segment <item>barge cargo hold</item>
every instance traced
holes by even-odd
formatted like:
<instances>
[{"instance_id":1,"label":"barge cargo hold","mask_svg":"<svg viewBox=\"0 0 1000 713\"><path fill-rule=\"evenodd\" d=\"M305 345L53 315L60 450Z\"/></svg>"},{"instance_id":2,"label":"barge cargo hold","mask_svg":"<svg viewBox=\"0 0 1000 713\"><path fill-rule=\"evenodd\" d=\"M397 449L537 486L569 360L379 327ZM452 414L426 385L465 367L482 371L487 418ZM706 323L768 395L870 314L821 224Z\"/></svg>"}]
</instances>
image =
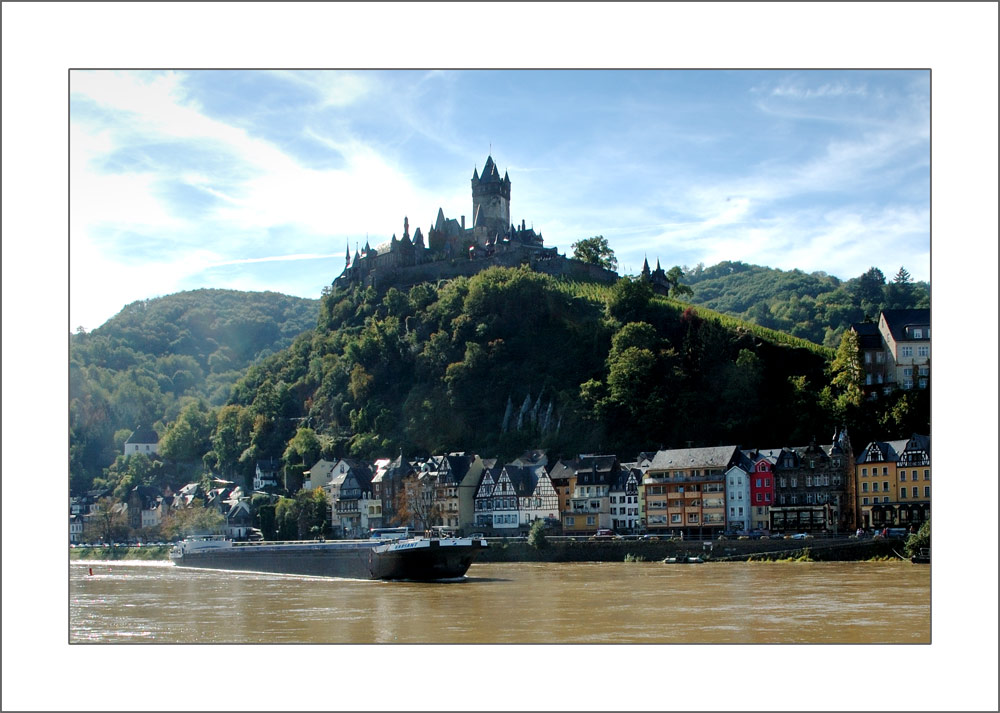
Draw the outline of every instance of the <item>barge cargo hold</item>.
<instances>
[{"instance_id":1,"label":"barge cargo hold","mask_svg":"<svg viewBox=\"0 0 1000 713\"><path fill-rule=\"evenodd\" d=\"M387 541L377 539L363 540L284 542L235 542L219 537L187 538L171 550L170 557L176 566L358 579L436 581L462 578L486 544L485 539L417 537Z\"/></svg>"}]
</instances>

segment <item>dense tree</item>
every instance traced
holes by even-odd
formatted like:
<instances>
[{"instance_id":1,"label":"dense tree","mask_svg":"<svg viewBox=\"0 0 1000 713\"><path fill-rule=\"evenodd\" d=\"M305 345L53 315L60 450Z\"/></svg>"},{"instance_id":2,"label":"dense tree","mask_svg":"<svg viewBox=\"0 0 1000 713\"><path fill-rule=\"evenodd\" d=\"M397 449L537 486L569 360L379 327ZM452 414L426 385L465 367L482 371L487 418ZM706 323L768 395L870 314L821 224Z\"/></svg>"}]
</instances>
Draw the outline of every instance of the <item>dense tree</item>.
<instances>
[{"instance_id":1,"label":"dense tree","mask_svg":"<svg viewBox=\"0 0 1000 713\"><path fill-rule=\"evenodd\" d=\"M217 534L221 532L226 523L225 517L215 509L204 507L204 502L199 498L195 498L190 507L173 509L169 510L161 523L161 532L168 538L172 540L194 535Z\"/></svg>"},{"instance_id":2,"label":"dense tree","mask_svg":"<svg viewBox=\"0 0 1000 713\"><path fill-rule=\"evenodd\" d=\"M128 521L117 500L112 497L103 497L98 500L92 513L85 518L83 539L88 542L99 542L110 543L124 540L128 534Z\"/></svg>"},{"instance_id":3,"label":"dense tree","mask_svg":"<svg viewBox=\"0 0 1000 713\"><path fill-rule=\"evenodd\" d=\"M584 239L572 244L573 257L586 263L605 268L609 270L616 271L618 267L618 261L606 238L600 235Z\"/></svg>"},{"instance_id":4,"label":"dense tree","mask_svg":"<svg viewBox=\"0 0 1000 713\"><path fill-rule=\"evenodd\" d=\"M861 351L857 333L852 330L848 330L843 333L840 345L831 366L833 386L837 389L838 401L844 409L850 406L859 407L863 401L864 371L861 359Z\"/></svg>"},{"instance_id":5,"label":"dense tree","mask_svg":"<svg viewBox=\"0 0 1000 713\"><path fill-rule=\"evenodd\" d=\"M618 280L613 287L607 305L608 315L622 323L644 321L648 316L648 309L653 296L652 288L647 282L626 276Z\"/></svg>"}]
</instances>

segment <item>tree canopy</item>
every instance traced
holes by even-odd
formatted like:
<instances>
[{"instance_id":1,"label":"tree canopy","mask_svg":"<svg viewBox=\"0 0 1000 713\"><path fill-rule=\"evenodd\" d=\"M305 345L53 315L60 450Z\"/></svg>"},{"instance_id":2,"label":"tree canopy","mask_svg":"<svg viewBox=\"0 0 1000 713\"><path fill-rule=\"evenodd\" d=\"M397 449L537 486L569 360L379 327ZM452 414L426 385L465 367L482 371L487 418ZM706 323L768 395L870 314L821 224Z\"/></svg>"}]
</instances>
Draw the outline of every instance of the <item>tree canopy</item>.
<instances>
[{"instance_id":1,"label":"tree canopy","mask_svg":"<svg viewBox=\"0 0 1000 713\"><path fill-rule=\"evenodd\" d=\"M584 239L572 244L573 257L586 263L616 271L618 267L618 262L614 252L610 247L607 239L599 235Z\"/></svg>"}]
</instances>

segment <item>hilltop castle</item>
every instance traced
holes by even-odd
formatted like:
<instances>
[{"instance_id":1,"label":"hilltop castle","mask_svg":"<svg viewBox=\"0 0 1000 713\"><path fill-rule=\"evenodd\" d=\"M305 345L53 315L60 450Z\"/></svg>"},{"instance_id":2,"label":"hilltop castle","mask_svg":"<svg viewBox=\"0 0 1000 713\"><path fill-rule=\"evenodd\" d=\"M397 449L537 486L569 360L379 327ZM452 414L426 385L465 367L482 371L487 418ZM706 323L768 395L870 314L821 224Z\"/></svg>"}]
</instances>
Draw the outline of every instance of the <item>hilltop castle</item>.
<instances>
[{"instance_id":1,"label":"hilltop castle","mask_svg":"<svg viewBox=\"0 0 1000 713\"><path fill-rule=\"evenodd\" d=\"M493 158L489 155L481 175L475 169L471 181L473 206L471 227L467 227L464 214L459 220L446 218L440 207L434 225L428 229L426 240L418 226L411 237L408 218L404 218L402 239L393 235L390 241L373 248L368 243L352 257L348 246L343 273L333 281L333 287L344 289L354 286L374 287L381 290L392 286L401 287L463 275L469 276L494 265L509 266L527 265L540 272L580 279L614 282L618 273L560 255L555 248L544 248L542 235L522 221L519 227L510 222L511 180L505 171L502 179Z\"/></svg>"}]
</instances>

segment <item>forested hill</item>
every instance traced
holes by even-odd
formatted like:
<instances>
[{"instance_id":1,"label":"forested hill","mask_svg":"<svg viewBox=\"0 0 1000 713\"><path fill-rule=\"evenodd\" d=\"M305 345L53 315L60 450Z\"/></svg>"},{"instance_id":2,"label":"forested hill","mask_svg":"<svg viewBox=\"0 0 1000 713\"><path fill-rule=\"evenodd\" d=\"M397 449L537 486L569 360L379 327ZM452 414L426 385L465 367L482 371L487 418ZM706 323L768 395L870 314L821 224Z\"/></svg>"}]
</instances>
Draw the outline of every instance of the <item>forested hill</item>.
<instances>
[{"instance_id":1,"label":"forested hill","mask_svg":"<svg viewBox=\"0 0 1000 713\"><path fill-rule=\"evenodd\" d=\"M316 330L297 339L288 350L251 367L234 389L231 402L217 413L215 431L202 442L208 466L226 477L248 477L257 458L283 458L288 469L309 467L317 456L389 457L461 450L508 458L531 446L569 455L594 451L628 454L660 447L725 443L758 444L807 443L812 436L829 437L839 418L820 404L831 350L654 295L646 283L624 279L612 286L569 283L526 269L490 268L470 278L458 278L441 285L422 284L409 289L335 291L323 298Z\"/></svg>"},{"instance_id":2,"label":"forested hill","mask_svg":"<svg viewBox=\"0 0 1000 713\"><path fill-rule=\"evenodd\" d=\"M913 282L903 266L889 278L877 267L873 267L861 276L844 281L822 272L808 274L798 270L786 271L738 262L725 261L707 269L701 265L684 271L684 281L693 291L689 301L759 325L782 331L833 348L837 346L844 331L853 323L863 321L866 315L876 320L881 309L929 308L930 304L930 288L927 282Z\"/></svg>"},{"instance_id":3,"label":"forested hill","mask_svg":"<svg viewBox=\"0 0 1000 713\"><path fill-rule=\"evenodd\" d=\"M139 423L154 428L162 435L165 426L174 420L187 401L204 401L203 409L226 403L233 385L249 364L285 349L300 334L315 327L319 300L298 298L271 292L249 292L215 289L202 289L131 303L102 326L88 333L80 331L70 336L70 427L71 473L79 485L98 475L115 460L124 440Z\"/></svg>"},{"instance_id":4,"label":"forested hill","mask_svg":"<svg viewBox=\"0 0 1000 713\"><path fill-rule=\"evenodd\" d=\"M490 268L470 277L416 285L408 290L332 289L316 302L271 294L203 290L135 304L93 333L72 335L70 355L71 486L74 492L106 485L122 498L133 485L175 486L217 475L248 484L259 459L278 459L291 485L320 457L397 457L470 450L486 457L512 458L528 448L547 448L554 457L591 452L617 453L624 458L659 448L729 444L768 448L828 441L838 426L847 424L853 442L902 437L929 429L928 393L897 392L874 402L851 397L849 351L835 350L701 307L654 295L650 284L626 277L613 285L569 282L524 268ZM160 459L124 458L121 445L138 423L153 426L160 438ZM888 287L874 279L864 300L877 299Z\"/></svg>"}]
</instances>

